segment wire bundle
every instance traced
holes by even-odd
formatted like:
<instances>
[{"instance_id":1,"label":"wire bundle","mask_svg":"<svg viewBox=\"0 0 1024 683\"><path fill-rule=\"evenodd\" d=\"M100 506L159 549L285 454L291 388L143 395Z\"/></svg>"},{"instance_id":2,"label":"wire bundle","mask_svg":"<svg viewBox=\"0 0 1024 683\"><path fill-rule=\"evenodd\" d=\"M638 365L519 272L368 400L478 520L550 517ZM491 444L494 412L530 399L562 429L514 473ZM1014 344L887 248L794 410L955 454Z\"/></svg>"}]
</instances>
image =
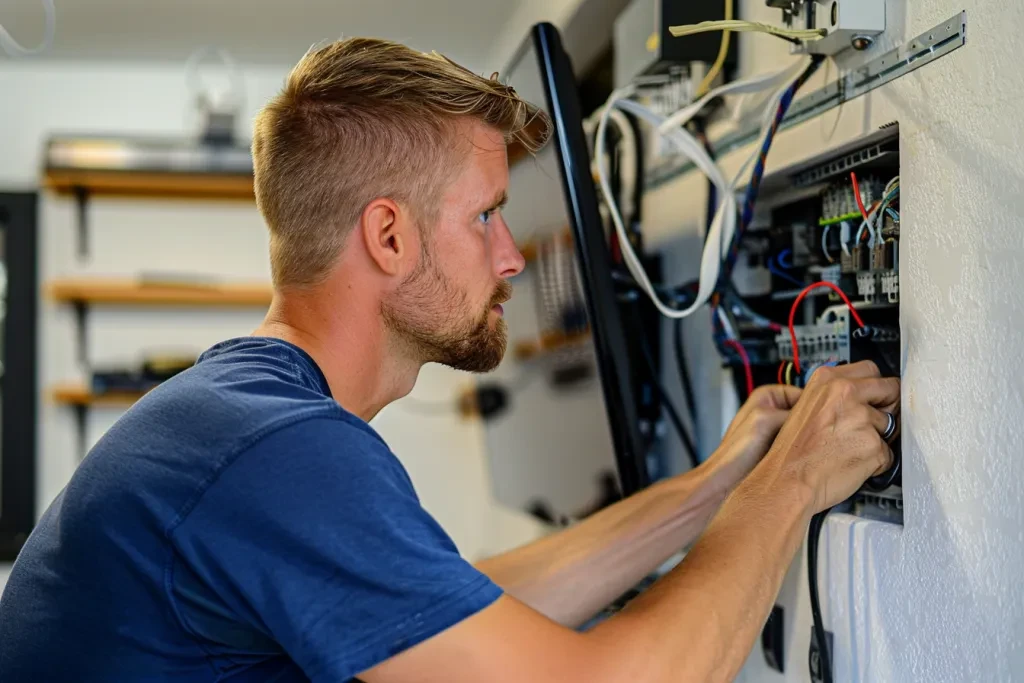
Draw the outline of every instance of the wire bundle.
<instances>
[{"instance_id":1,"label":"wire bundle","mask_svg":"<svg viewBox=\"0 0 1024 683\"><path fill-rule=\"evenodd\" d=\"M706 32L718 31L722 30L740 32L758 32L798 40L816 40L825 36L827 32L823 29L789 29L758 22L726 19L728 20L708 21L690 25L669 26L669 31L673 37L681 37Z\"/></svg>"}]
</instances>

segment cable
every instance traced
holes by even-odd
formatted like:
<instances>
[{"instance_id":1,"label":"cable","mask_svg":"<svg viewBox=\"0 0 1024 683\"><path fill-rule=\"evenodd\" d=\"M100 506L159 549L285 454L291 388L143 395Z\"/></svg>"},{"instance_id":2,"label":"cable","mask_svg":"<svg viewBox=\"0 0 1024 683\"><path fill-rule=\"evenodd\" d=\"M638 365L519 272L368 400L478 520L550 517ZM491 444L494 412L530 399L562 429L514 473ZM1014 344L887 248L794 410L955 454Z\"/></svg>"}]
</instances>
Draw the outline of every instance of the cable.
<instances>
[{"instance_id":1,"label":"cable","mask_svg":"<svg viewBox=\"0 0 1024 683\"><path fill-rule=\"evenodd\" d=\"M855 172L851 171L850 175L853 187L854 195L857 206L865 222L870 224L870 220L868 212L865 207L861 194L860 186Z\"/></svg>"},{"instance_id":2,"label":"cable","mask_svg":"<svg viewBox=\"0 0 1024 683\"><path fill-rule=\"evenodd\" d=\"M776 267L775 262L778 262L779 266L781 266L781 259L777 259L769 258L767 261L768 270L774 275L802 287L805 283L799 280L782 270Z\"/></svg>"},{"instance_id":3,"label":"cable","mask_svg":"<svg viewBox=\"0 0 1024 683\"><path fill-rule=\"evenodd\" d=\"M673 37L681 37L706 32L729 30L740 32L758 32L802 40L816 40L824 37L828 32L824 29L786 29L767 24L742 20L722 20L718 21L707 21L689 25L670 26L669 31Z\"/></svg>"},{"instance_id":4,"label":"cable","mask_svg":"<svg viewBox=\"0 0 1024 683\"><path fill-rule=\"evenodd\" d=\"M791 362L787 363L785 377L785 384L792 386L793 384L793 374L794 364Z\"/></svg>"},{"instance_id":5,"label":"cable","mask_svg":"<svg viewBox=\"0 0 1024 683\"><path fill-rule=\"evenodd\" d=\"M687 452L693 468L697 468L700 464L694 444L685 428L678 412L668 393L658 377L656 369L647 340L642 333L639 337L640 345L654 384L659 394L663 408L667 412L684 448Z\"/></svg>"},{"instance_id":6,"label":"cable","mask_svg":"<svg viewBox=\"0 0 1024 683\"><path fill-rule=\"evenodd\" d=\"M813 515L809 525L807 546L808 556L808 578L813 627L815 638L818 644L819 660L819 669L823 683L833 683L831 654L827 640L819 597L817 569L818 569L818 549L821 532L830 509Z\"/></svg>"},{"instance_id":7,"label":"cable","mask_svg":"<svg viewBox=\"0 0 1024 683\"><path fill-rule=\"evenodd\" d=\"M784 372L786 367L788 363L786 362L782 362L779 367L777 381L778 384L784 384Z\"/></svg>"},{"instance_id":8,"label":"cable","mask_svg":"<svg viewBox=\"0 0 1024 683\"><path fill-rule=\"evenodd\" d=\"M723 343L728 347L734 349L739 356L743 365L745 374L747 393L746 398L750 397L754 390L754 384L750 359L745 349L741 343L735 340L728 339Z\"/></svg>"},{"instance_id":9,"label":"cable","mask_svg":"<svg viewBox=\"0 0 1024 683\"><path fill-rule=\"evenodd\" d=\"M697 416L695 396L691 377L689 371L683 343L683 319L677 319L674 325L673 342L675 357L685 400L687 404L687 408L696 432L696 427L698 420Z\"/></svg>"},{"instance_id":10,"label":"cable","mask_svg":"<svg viewBox=\"0 0 1024 683\"><path fill-rule=\"evenodd\" d=\"M723 31L719 51L715 61L706 75L696 90L696 95L699 97L703 96L709 89L723 68L729 52L731 32L728 30ZM734 0L725 0L724 5L724 16L725 20L733 20L733 12Z\"/></svg>"},{"instance_id":11,"label":"cable","mask_svg":"<svg viewBox=\"0 0 1024 683\"><path fill-rule=\"evenodd\" d=\"M824 227L821 240L821 245L822 251L827 260L830 264L834 263L834 260L830 253L828 248L828 244L827 240L831 225L828 225Z\"/></svg>"},{"instance_id":12,"label":"cable","mask_svg":"<svg viewBox=\"0 0 1024 683\"><path fill-rule=\"evenodd\" d=\"M623 261L641 289L645 292L662 315L675 319L689 316L701 307L713 293L718 279L721 261L717 244L732 237L735 230L736 208L735 196L716 165L696 139L683 128L672 129L661 134L676 145L682 153L690 158L716 184L720 200L702 258L700 279L697 296L690 306L682 310L671 307L662 302L629 242L621 214L616 204L609 179L605 161L605 149L607 137L607 126L612 108L617 107L647 121L658 128L665 119L636 102L624 98L633 93L631 87L613 92L602 112L598 127L595 146L599 184L619 240Z\"/></svg>"},{"instance_id":13,"label":"cable","mask_svg":"<svg viewBox=\"0 0 1024 683\"><path fill-rule=\"evenodd\" d=\"M45 16L44 35L40 44L32 48L26 48L21 45L0 25L0 45L9 56L16 57L30 56L47 50L52 46L55 34L56 12L53 0L42 0Z\"/></svg>"},{"instance_id":14,"label":"cable","mask_svg":"<svg viewBox=\"0 0 1024 683\"><path fill-rule=\"evenodd\" d=\"M848 221L842 221L840 225L841 226L840 241L841 249L846 256L850 256L851 254L848 244L851 237L852 227Z\"/></svg>"},{"instance_id":15,"label":"cable","mask_svg":"<svg viewBox=\"0 0 1024 683\"><path fill-rule=\"evenodd\" d=\"M827 287L831 289L837 293L846 305L859 327L865 327L863 320L847 296L838 286L831 282L825 281L821 281L813 283L800 292L793 304L789 315L788 326L792 342L795 368L798 374L801 372L799 357L798 343L795 332L795 316L800 304L807 295L816 288Z\"/></svg>"},{"instance_id":16,"label":"cable","mask_svg":"<svg viewBox=\"0 0 1024 683\"><path fill-rule=\"evenodd\" d=\"M892 209L893 208L886 207L885 212L892 218L894 222L899 223L900 221L900 217L899 213Z\"/></svg>"}]
</instances>

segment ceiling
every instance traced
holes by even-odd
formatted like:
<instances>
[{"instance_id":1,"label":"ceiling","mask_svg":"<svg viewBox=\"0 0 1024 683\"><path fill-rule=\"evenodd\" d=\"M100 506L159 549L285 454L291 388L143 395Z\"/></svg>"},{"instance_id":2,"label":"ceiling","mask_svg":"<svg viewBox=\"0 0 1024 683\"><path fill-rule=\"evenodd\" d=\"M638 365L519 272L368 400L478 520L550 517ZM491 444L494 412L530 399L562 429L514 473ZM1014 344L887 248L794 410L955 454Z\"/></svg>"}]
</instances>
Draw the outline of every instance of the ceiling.
<instances>
[{"instance_id":1,"label":"ceiling","mask_svg":"<svg viewBox=\"0 0 1024 683\"><path fill-rule=\"evenodd\" d=\"M134 60L184 60L197 48L208 45L225 48L240 62L256 64L293 64L313 43L354 35L388 37L422 50L436 49L474 69L497 68L484 63L498 33L513 14L521 0L56 0L56 38L50 50L35 59ZM36 45L42 36L45 16L41 0L4 0L0 5L0 24L24 47Z\"/></svg>"}]
</instances>

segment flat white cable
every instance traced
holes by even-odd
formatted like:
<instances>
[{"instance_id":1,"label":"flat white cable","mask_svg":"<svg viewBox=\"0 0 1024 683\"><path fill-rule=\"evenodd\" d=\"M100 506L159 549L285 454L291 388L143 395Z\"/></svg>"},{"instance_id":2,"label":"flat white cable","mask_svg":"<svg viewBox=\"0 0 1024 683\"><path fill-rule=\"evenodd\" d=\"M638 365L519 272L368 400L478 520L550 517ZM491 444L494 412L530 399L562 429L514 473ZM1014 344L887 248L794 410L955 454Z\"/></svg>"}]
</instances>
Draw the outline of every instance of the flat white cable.
<instances>
[{"instance_id":1,"label":"flat white cable","mask_svg":"<svg viewBox=\"0 0 1024 683\"><path fill-rule=\"evenodd\" d=\"M820 39L826 35L826 31L822 29L787 29L764 23L733 19L729 20L707 21L689 25L670 26L669 31L673 37L681 37L706 32L726 30L738 32L757 32L801 40L815 40Z\"/></svg>"},{"instance_id":2,"label":"flat white cable","mask_svg":"<svg viewBox=\"0 0 1024 683\"><path fill-rule=\"evenodd\" d=\"M664 119L640 104L624 99L633 93L632 87L613 92L606 104L599 122L595 146L595 155L598 160L598 176L599 184L620 242L620 250L629 271L660 312L667 317L675 319L686 317L700 308L712 294L717 280L721 257L717 244L723 244L722 237L723 230L731 235L735 231L736 209L735 199L720 171L701 146L694 138L680 129L669 132L665 135L704 172L719 189L721 200L710 229L702 260L700 281L696 300L689 308L682 310L672 309L661 301L631 246L620 213L612 195L605 162L605 148L607 125L612 107L618 107L634 114L657 127Z\"/></svg>"},{"instance_id":3,"label":"flat white cable","mask_svg":"<svg viewBox=\"0 0 1024 683\"><path fill-rule=\"evenodd\" d=\"M753 93L771 89L784 82L788 85L796 76L805 64L805 60L800 59L790 66L777 72L762 75L724 85L711 91L694 103L683 108L669 116L659 128L659 132L683 126L695 116L713 99L729 95Z\"/></svg>"},{"instance_id":4,"label":"flat white cable","mask_svg":"<svg viewBox=\"0 0 1024 683\"><path fill-rule=\"evenodd\" d=\"M621 166L628 171L624 175L627 181L622 184L620 195L628 198L632 201L636 185L639 179L635 178L635 155L641 151L637 149L635 135L632 127L625 114L615 107L609 114L620 134L626 141L625 150ZM639 207L633 207L635 213Z\"/></svg>"},{"instance_id":5,"label":"flat white cable","mask_svg":"<svg viewBox=\"0 0 1024 683\"><path fill-rule=\"evenodd\" d=\"M45 15L44 36L40 44L32 48L26 48L21 45L0 25L0 45L11 57L23 57L37 54L49 49L52 45L55 33L56 13L53 0L42 0Z\"/></svg>"}]
</instances>

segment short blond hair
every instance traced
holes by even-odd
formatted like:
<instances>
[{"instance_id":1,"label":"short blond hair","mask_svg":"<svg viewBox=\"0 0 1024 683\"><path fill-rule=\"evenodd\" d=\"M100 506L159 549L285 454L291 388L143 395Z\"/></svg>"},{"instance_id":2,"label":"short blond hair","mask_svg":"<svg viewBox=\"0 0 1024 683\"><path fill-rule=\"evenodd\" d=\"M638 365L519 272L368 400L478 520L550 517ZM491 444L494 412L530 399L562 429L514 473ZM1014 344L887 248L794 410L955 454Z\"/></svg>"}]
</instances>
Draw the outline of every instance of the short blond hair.
<instances>
[{"instance_id":1,"label":"short blond hair","mask_svg":"<svg viewBox=\"0 0 1024 683\"><path fill-rule=\"evenodd\" d=\"M382 196L407 204L424 222L433 220L440 195L459 168L466 151L453 140L459 120L476 120L502 132L508 144L517 144L534 153L551 135L548 116L496 79L479 76L436 53L425 54L388 40L350 37L309 51L291 72L282 91L261 110L254 124L253 149L256 201L270 231L271 264L274 281L279 287L312 285L322 280L336 261L346 237L369 202Z\"/></svg>"}]
</instances>

